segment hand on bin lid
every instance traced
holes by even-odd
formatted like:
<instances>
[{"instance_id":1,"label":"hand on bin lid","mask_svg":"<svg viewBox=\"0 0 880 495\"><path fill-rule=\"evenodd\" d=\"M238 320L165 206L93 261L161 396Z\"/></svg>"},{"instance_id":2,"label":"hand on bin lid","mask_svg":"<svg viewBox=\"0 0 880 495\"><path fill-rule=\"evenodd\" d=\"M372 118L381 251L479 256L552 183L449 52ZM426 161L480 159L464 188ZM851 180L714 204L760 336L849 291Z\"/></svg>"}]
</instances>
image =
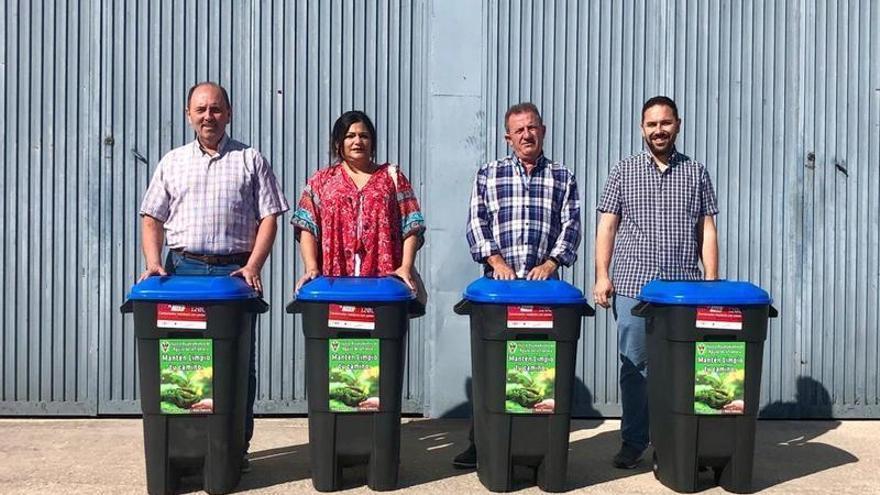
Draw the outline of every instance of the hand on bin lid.
<instances>
[{"instance_id":1,"label":"hand on bin lid","mask_svg":"<svg viewBox=\"0 0 880 495\"><path fill-rule=\"evenodd\" d=\"M314 279L303 285L295 296L294 301L311 302L403 302L413 300L416 296L410 288L397 277L328 277L322 276Z\"/></svg>"},{"instance_id":2,"label":"hand on bin lid","mask_svg":"<svg viewBox=\"0 0 880 495\"><path fill-rule=\"evenodd\" d=\"M463 296L465 300L478 303L509 304L563 305L587 304L583 294L578 288L562 280L551 280L535 281L522 279L507 281L481 277L470 284L465 290Z\"/></svg>"},{"instance_id":3,"label":"hand on bin lid","mask_svg":"<svg viewBox=\"0 0 880 495\"><path fill-rule=\"evenodd\" d=\"M643 302L671 305L718 306L749 306L768 305L772 304L772 299L766 291L755 285L746 281L714 280L654 280L645 285L637 298Z\"/></svg>"},{"instance_id":4,"label":"hand on bin lid","mask_svg":"<svg viewBox=\"0 0 880 495\"><path fill-rule=\"evenodd\" d=\"M171 276L153 276L133 286L127 299L134 301L164 301L173 302L241 300L256 299L261 296L240 277L227 275L215 276L199 276L173 275Z\"/></svg>"}]
</instances>

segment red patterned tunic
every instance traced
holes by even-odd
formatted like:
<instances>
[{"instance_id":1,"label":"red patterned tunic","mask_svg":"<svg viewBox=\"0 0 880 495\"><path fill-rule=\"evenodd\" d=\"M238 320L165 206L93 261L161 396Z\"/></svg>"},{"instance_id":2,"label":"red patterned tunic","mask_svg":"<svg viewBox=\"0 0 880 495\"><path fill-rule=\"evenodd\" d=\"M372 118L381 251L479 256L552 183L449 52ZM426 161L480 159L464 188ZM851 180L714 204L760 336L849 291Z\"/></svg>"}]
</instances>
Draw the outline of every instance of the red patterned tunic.
<instances>
[{"instance_id":1,"label":"red patterned tunic","mask_svg":"<svg viewBox=\"0 0 880 495\"><path fill-rule=\"evenodd\" d=\"M324 276L380 276L394 271L401 265L403 240L410 235L422 235L425 229L423 217L410 183L398 168L396 186L387 163L379 166L362 189L358 189L341 164L336 164L315 173L308 181L292 219L298 241L302 229L311 232L318 240L321 249L320 268ZM360 257L360 274L356 273L355 255Z\"/></svg>"}]
</instances>

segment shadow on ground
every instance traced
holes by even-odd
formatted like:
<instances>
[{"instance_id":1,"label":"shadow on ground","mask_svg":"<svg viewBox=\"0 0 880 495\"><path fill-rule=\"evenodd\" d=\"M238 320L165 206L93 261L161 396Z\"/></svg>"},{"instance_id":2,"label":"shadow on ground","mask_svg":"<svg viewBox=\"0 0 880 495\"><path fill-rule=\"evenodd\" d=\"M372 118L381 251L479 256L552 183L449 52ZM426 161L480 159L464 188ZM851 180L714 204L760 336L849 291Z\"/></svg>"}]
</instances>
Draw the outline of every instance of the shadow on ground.
<instances>
[{"instance_id":1,"label":"shadow on ground","mask_svg":"<svg viewBox=\"0 0 880 495\"><path fill-rule=\"evenodd\" d=\"M646 460L642 462L637 468L630 470L614 468L610 462L620 447L620 430L612 430L603 432L591 437L574 441L570 445L568 469L568 489L575 489L583 488L646 473L651 471L650 463ZM587 425L579 425L579 429L586 429L591 427ZM650 458L651 451L646 452L646 459ZM577 423L586 423L583 421L573 421L573 425ZM593 428L602 423L597 421Z\"/></svg>"},{"instance_id":2,"label":"shadow on ground","mask_svg":"<svg viewBox=\"0 0 880 495\"><path fill-rule=\"evenodd\" d=\"M817 420L781 421L771 420L759 421L757 427L753 489L761 490L843 465L860 461L857 457L844 450L815 440L824 434L839 427L840 421L833 420L832 401L830 395L824 385L811 377L801 376L797 379L795 400L771 403L760 410L761 418L821 418Z\"/></svg>"},{"instance_id":3,"label":"shadow on ground","mask_svg":"<svg viewBox=\"0 0 880 495\"><path fill-rule=\"evenodd\" d=\"M468 445L468 436L469 420L461 419L437 419L412 422L402 425L401 436L401 463L399 484L400 488L411 487L444 479L468 474L474 471L455 469L451 464L454 456Z\"/></svg>"},{"instance_id":4,"label":"shadow on ground","mask_svg":"<svg viewBox=\"0 0 880 495\"><path fill-rule=\"evenodd\" d=\"M839 421L786 421L766 420L758 422L756 434L756 446L753 485L754 490L763 490L793 480L851 463L858 462L858 458L845 450L813 440L840 425Z\"/></svg>"},{"instance_id":5,"label":"shadow on ground","mask_svg":"<svg viewBox=\"0 0 880 495\"><path fill-rule=\"evenodd\" d=\"M290 446L254 452L250 453L251 472L243 474L242 478L237 490L242 491L268 487L310 478L309 459L309 449L307 444Z\"/></svg>"},{"instance_id":6,"label":"shadow on ground","mask_svg":"<svg viewBox=\"0 0 880 495\"><path fill-rule=\"evenodd\" d=\"M240 482L233 492L238 492L274 486L310 478L308 445L296 445L253 452L249 454L251 469L250 473L243 473ZM203 490L201 474L181 477L179 486L175 493L181 494L188 493L197 493Z\"/></svg>"},{"instance_id":7,"label":"shadow on ground","mask_svg":"<svg viewBox=\"0 0 880 495\"><path fill-rule=\"evenodd\" d=\"M401 461L399 473L399 488L406 488L466 474L472 471L454 469L450 463L457 450L467 446L468 421L459 419L439 419L407 422L401 425ZM309 445L304 444L254 452L250 454L252 471L244 475L236 491L243 491L274 486L311 478ZM343 469L343 490L367 485L366 464ZM191 491L202 489L199 485L186 484L185 489Z\"/></svg>"}]
</instances>

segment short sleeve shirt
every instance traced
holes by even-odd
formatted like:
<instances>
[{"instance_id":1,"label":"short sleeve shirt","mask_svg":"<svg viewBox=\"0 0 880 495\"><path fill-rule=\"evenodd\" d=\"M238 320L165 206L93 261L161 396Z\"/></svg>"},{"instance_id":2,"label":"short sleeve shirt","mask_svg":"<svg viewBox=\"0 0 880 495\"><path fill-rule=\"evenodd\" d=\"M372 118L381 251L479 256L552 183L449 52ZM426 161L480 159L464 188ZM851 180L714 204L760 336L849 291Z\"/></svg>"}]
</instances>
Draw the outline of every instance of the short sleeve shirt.
<instances>
[{"instance_id":1,"label":"short sleeve shirt","mask_svg":"<svg viewBox=\"0 0 880 495\"><path fill-rule=\"evenodd\" d=\"M318 239L321 250L320 258L322 274L329 276L381 276L394 271L402 264L403 240L412 235L423 235L425 228L424 219L410 183L396 165L381 164L362 188L358 189L341 164L336 164L317 172L309 179L291 220L298 237L303 230L310 232ZM396 181L389 172L390 167L395 167Z\"/></svg>"},{"instance_id":2,"label":"short sleeve shirt","mask_svg":"<svg viewBox=\"0 0 880 495\"><path fill-rule=\"evenodd\" d=\"M197 140L173 150L166 154L159 163L141 205L140 214L151 216L164 223L166 242L170 248L201 254L227 254L250 252L253 248L259 221L267 216L280 214L290 209L269 163L253 148L225 136L218 147L218 153L212 156L203 150Z\"/></svg>"},{"instance_id":3,"label":"short sleeve shirt","mask_svg":"<svg viewBox=\"0 0 880 495\"><path fill-rule=\"evenodd\" d=\"M706 167L679 152L674 152L665 171L660 173L650 153L646 151L619 161L611 170L597 208L599 212L619 215L619 225L614 247L612 277L617 293L629 297L636 297L646 283L654 279L696 280L703 278L699 266L700 253L697 236L698 226L703 217L717 215L718 209L714 189Z\"/></svg>"}]
</instances>

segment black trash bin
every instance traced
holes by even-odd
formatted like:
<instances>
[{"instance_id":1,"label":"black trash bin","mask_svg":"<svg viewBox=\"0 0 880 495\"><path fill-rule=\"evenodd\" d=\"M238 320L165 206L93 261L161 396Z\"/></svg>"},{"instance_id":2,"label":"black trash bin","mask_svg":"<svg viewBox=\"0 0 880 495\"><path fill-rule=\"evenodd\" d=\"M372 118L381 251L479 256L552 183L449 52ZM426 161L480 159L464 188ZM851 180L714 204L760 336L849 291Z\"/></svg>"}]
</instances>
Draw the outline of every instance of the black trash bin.
<instances>
[{"instance_id":1,"label":"black trash bin","mask_svg":"<svg viewBox=\"0 0 880 495\"><path fill-rule=\"evenodd\" d=\"M577 349L582 317L594 315L594 310L586 302L580 290L560 280L534 281L519 280L505 281L481 278L468 286L461 301L454 307L457 314L470 315L474 426L478 460L478 477L485 487L496 493L514 490L514 466L532 468L537 485L544 491L557 492L565 490L569 444L569 431Z\"/></svg>"},{"instance_id":2,"label":"black trash bin","mask_svg":"<svg viewBox=\"0 0 880 495\"><path fill-rule=\"evenodd\" d=\"M767 292L749 282L727 281L656 281L646 284L639 296L640 303L632 310L633 315L646 317L648 361L648 386L651 441L654 447L653 473L664 485L678 492L698 491L698 474L701 467L713 469L716 483L730 492L745 493L751 490L756 419L759 409L763 348L769 317L776 317L777 313Z\"/></svg>"},{"instance_id":3,"label":"black trash bin","mask_svg":"<svg viewBox=\"0 0 880 495\"><path fill-rule=\"evenodd\" d=\"M397 489L400 446L400 424L406 336L409 328L409 318L420 309L411 290L396 277L320 277L303 286L287 308L287 313L302 313L302 329L306 339L306 366L312 482L315 489L324 492L342 489L342 468L363 464L368 464L368 487L378 491Z\"/></svg>"},{"instance_id":4,"label":"black trash bin","mask_svg":"<svg viewBox=\"0 0 880 495\"><path fill-rule=\"evenodd\" d=\"M267 312L268 306L240 277L175 275L166 277L151 277L133 287L127 300L121 308L123 313L133 312L140 380L141 405L143 416L147 487L149 494L167 494L176 492L181 476L202 474L204 491L213 494L228 493L235 489L240 480L240 466L244 452L245 422L251 337L257 313Z\"/></svg>"}]
</instances>

